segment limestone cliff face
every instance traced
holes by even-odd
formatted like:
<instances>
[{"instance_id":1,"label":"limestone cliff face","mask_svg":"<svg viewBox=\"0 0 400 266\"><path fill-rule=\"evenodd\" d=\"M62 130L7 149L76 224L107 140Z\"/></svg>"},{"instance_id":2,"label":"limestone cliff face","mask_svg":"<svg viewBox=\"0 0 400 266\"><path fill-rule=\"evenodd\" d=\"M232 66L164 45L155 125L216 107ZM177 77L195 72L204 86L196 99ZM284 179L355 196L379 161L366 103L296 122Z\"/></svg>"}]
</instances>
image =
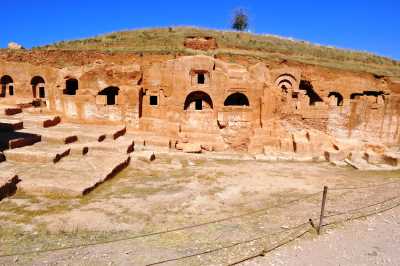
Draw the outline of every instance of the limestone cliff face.
<instances>
[{"instance_id":1,"label":"limestone cliff face","mask_svg":"<svg viewBox=\"0 0 400 266\"><path fill-rule=\"evenodd\" d=\"M329 114L328 128L330 133L337 138L344 139L346 138L385 144L386 145L397 145L399 140L398 105L398 100L396 96L392 96L387 102L379 104L371 101L367 97L354 102L350 105L342 108L331 110Z\"/></svg>"},{"instance_id":2,"label":"limestone cliff face","mask_svg":"<svg viewBox=\"0 0 400 266\"><path fill-rule=\"evenodd\" d=\"M381 145L385 150L395 150L399 145L400 86L387 78L364 73L348 72L306 65L295 65L285 62L278 64L259 62L242 64L232 63L212 57L201 56L166 57L156 56L152 59L137 57L118 58L102 56L85 64L59 68L48 64L40 65L34 63L3 61L0 66L2 88L0 102L6 104L20 104L37 98L44 102L50 112L58 113L68 120L89 123L124 123L132 130L157 137L169 138L168 145L179 148L182 143L197 143L207 150L231 150L255 153L286 152L309 154L313 156L321 156L326 150L361 149L367 144Z\"/></svg>"}]
</instances>

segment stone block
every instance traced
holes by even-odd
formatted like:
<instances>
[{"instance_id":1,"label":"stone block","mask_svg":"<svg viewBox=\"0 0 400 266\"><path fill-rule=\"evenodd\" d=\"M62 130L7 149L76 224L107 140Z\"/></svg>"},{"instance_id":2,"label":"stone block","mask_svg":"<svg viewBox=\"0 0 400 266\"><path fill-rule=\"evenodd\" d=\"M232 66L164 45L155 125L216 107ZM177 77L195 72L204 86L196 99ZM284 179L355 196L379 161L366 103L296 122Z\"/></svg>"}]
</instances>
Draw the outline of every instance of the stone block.
<instances>
[{"instance_id":1,"label":"stone block","mask_svg":"<svg viewBox=\"0 0 400 266\"><path fill-rule=\"evenodd\" d=\"M341 161L345 160L348 156L348 153L344 151L331 150L328 150L324 151L324 156L326 160L327 161L332 162Z\"/></svg>"},{"instance_id":2,"label":"stone block","mask_svg":"<svg viewBox=\"0 0 400 266\"><path fill-rule=\"evenodd\" d=\"M150 151L141 151L137 152L131 153L131 156L136 159L138 159L144 161L151 162L155 160L156 160L156 156L154 152Z\"/></svg>"},{"instance_id":3,"label":"stone block","mask_svg":"<svg viewBox=\"0 0 400 266\"><path fill-rule=\"evenodd\" d=\"M293 139L290 137L286 138L284 138L280 139L280 151L285 152L294 152L294 150Z\"/></svg>"},{"instance_id":4,"label":"stone block","mask_svg":"<svg viewBox=\"0 0 400 266\"><path fill-rule=\"evenodd\" d=\"M0 201L6 197L12 196L16 191L17 189L17 184L21 181L18 176L12 173L4 172L2 173L0 173Z\"/></svg>"},{"instance_id":5,"label":"stone block","mask_svg":"<svg viewBox=\"0 0 400 266\"><path fill-rule=\"evenodd\" d=\"M184 143L182 147L183 152L188 153L201 153L202 151L201 145L196 143Z\"/></svg>"},{"instance_id":6,"label":"stone block","mask_svg":"<svg viewBox=\"0 0 400 266\"><path fill-rule=\"evenodd\" d=\"M43 127L45 128L52 127L57 125L61 122L61 118L59 116L55 116L55 117L51 119L47 119L43 121Z\"/></svg>"}]
</instances>

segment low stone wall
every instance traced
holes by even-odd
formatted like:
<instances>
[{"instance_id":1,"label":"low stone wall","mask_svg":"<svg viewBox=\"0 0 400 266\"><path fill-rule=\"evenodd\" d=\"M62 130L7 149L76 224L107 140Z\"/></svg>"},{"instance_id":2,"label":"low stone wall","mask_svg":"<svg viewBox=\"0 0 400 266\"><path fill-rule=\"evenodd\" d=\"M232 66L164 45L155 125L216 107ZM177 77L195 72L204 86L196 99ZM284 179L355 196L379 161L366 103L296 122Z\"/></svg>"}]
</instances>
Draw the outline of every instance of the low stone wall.
<instances>
[{"instance_id":1,"label":"low stone wall","mask_svg":"<svg viewBox=\"0 0 400 266\"><path fill-rule=\"evenodd\" d=\"M216 40L212 37L187 37L184 42L184 46L187 48L198 50L205 50L203 51L209 50L213 50L218 48L218 46Z\"/></svg>"}]
</instances>

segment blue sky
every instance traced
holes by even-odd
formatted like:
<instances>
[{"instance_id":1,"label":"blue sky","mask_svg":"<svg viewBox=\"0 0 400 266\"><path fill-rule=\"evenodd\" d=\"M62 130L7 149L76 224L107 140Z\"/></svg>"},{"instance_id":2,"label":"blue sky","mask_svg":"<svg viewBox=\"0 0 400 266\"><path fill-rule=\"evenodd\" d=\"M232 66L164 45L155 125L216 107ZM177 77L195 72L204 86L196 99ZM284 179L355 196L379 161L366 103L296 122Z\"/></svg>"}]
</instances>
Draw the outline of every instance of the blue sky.
<instances>
[{"instance_id":1,"label":"blue sky","mask_svg":"<svg viewBox=\"0 0 400 266\"><path fill-rule=\"evenodd\" d=\"M229 28L233 9L240 7L245 8L250 14L250 30L255 33L265 33L279 35L309 41L315 43L372 52L400 60L400 1L396 0L350 0L312 1L308 0L298 1L239 0L219 1L200 0L194 1L144 1L114 0L110 1L102 0L2 0L0 27L0 47L6 47L9 41L15 41L29 48L62 40L76 39L119 30L165 26L192 25L209 28L224 29Z\"/></svg>"}]
</instances>

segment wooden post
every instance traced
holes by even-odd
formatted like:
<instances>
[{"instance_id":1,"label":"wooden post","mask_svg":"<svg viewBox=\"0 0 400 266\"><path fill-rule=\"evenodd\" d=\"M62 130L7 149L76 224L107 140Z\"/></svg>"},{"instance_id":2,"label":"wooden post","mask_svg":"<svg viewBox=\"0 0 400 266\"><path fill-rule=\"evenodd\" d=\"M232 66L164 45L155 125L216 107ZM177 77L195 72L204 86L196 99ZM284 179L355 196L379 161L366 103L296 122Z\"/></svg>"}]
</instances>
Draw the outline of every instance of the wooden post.
<instances>
[{"instance_id":1,"label":"wooden post","mask_svg":"<svg viewBox=\"0 0 400 266\"><path fill-rule=\"evenodd\" d=\"M320 219L319 224L317 229L317 233L320 234L320 232L322 225L324 216L326 200L327 196L328 188L327 186L324 186L322 201L321 208Z\"/></svg>"}]
</instances>

